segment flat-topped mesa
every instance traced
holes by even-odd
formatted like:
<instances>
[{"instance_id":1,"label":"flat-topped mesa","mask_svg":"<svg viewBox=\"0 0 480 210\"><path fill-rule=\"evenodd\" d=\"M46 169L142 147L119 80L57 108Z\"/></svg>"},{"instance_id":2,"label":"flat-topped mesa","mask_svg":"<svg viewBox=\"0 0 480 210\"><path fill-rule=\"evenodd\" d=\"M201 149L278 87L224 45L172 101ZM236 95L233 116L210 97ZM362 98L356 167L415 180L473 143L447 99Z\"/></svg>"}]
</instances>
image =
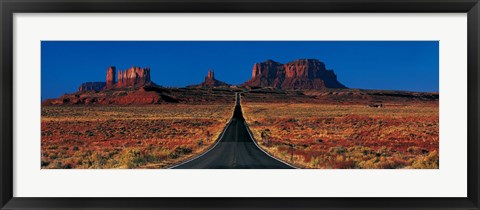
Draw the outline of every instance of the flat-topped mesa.
<instances>
[{"instance_id":1,"label":"flat-topped mesa","mask_svg":"<svg viewBox=\"0 0 480 210\"><path fill-rule=\"evenodd\" d=\"M333 70L327 70L324 63L316 59L300 59L284 64L272 60L268 60L264 62L254 64L252 71L252 78L243 84L244 86L259 87L273 87L279 89L291 90L292 89L314 89L337 88L346 88L344 85L337 81L337 78Z\"/></svg>"},{"instance_id":2,"label":"flat-topped mesa","mask_svg":"<svg viewBox=\"0 0 480 210\"><path fill-rule=\"evenodd\" d=\"M252 70L252 76L251 80L250 80L245 83L248 86L269 87L270 86L277 88L280 88L281 81L280 81L284 76L284 71L283 64L280 63L272 60L267 60L267 61L260 63L255 63Z\"/></svg>"},{"instance_id":3,"label":"flat-topped mesa","mask_svg":"<svg viewBox=\"0 0 480 210\"><path fill-rule=\"evenodd\" d=\"M79 92L89 91L93 90L94 91L99 91L105 88L106 87L106 83L104 82L85 82L80 85L78 89Z\"/></svg>"},{"instance_id":4,"label":"flat-topped mesa","mask_svg":"<svg viewBox=\"0 0 480 210\"><path fill-rule=\"evenodd\" d=\"M108 67L106 75L106 89L120 88L127 87L139 87L144 86L151 83L150 72L150 67L143 68L139 67L132 67L128 69L124 70L119 70L117 73L115 67L111 66L112 67ZM117 75L117 79L116 81L115 75Z\"/></svg>"}]
</instances>

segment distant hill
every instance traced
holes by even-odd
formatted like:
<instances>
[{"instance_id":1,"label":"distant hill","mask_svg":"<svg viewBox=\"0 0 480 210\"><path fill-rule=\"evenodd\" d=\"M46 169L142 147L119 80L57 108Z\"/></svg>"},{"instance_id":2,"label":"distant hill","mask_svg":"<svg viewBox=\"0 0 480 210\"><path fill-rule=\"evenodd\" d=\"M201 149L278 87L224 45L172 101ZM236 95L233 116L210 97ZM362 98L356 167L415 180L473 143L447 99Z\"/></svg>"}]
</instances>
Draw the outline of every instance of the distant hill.
<instances>
[{"instance_id":1,"label":"distant hill","mask_svg":"<svg viewBox=\"0 0 480 210\"><path fill-rule=\"evenodd\" d=\"M439 94L437 93L402 91L388 90L374 90L352 89L335 89L313 90L282 90L271 88L260 88L258 89L253 89L243 94L250 102L273 102L296 103L311 103L334 104L356 104L361 105L384 104L389 104L406 105L428 103L439 103Z\"/></svg>"},{"instance_id":2,"label":"distant hill","mask_svg":"<svg viewBox=\"0 0 480 210\"><path fill-rule=\"evenodd\" d=\"M167 103L190 104L213 104L217 103L226 104L233 104L235 100L235 93L233 89L208 89L186 88L166 88L158 86L144 86L137 88L120 88L107 90L93 91L85 91L67 94L55 99L48 99L43 101L41 105L138 105L161 104Z\"/></svg>"}]
</instances>

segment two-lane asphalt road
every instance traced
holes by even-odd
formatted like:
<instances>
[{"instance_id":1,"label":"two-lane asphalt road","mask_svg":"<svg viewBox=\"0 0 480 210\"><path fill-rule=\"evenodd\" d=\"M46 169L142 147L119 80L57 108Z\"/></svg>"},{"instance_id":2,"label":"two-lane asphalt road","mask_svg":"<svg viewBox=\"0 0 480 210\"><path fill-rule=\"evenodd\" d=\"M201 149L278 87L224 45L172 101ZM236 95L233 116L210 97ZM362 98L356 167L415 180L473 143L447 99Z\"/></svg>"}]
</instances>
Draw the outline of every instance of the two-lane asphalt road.
<instances>
[{"instance_id":1,"label":"two-lane asphalt road","mask_svg":"<svg viewBox=\"0 0 480 210\"><path fill-rule=\"evenodd\" d=\"M255 145L247 130L240 103L240 95L237 93L235 109L231 120L220 139L212 149L196 158L173 167L175 169L291 169L292 167L284 163L269 156Z\"/></svg>"}]
</instances>

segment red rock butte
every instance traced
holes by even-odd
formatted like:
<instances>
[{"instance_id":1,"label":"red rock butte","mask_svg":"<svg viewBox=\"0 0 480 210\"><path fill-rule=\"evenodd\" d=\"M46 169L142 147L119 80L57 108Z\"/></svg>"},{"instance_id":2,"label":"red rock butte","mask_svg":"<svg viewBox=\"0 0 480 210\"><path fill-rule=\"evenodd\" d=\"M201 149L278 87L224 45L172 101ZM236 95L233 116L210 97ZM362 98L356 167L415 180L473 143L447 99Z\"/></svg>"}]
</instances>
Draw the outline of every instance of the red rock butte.
<instances>
[{"instance_id":1,"label":"red rock butte","mask_svg":"<svg viewBox=\"0 0 480 210\"><path fill-rule=\"evenodd\" d=\"M111 66L107 68L106 74L106 78L105 82L86 82L82 84L78 89L79 92L94 90L94 91L107 90L119 88L133 87L137 88L152 84L150 74L150 67L143 68L139 67L132 67L128 69L124 70L120 70L117 72L115 66Z\"/></svg>"},{"instance_id":2,"label":"red rock butte","mask_svg":"<svg viewBox=\"0 0 480 210\"><path fill-rule=\"evenodd\" d=\"M291 90L296 89L315 89L338 88L347 88L339 82L333 70L327 70L324 63L316 59L300 59L284 64L271 60L259 63L255 63L252 70L252 78L243 84L243 86L258 87L271 87L279 89Z\"/></svg>"},{"instance_id":3,"label":"red rock butte","mask_svg":"<svg viewBox=\"0 0 480 210\"><path fill-rule=\"evenodd\" d=\"M122 88L123 87L139 87L144 86L151 83L150 73L150 69L149 67L145 68L136 67L132 67L128 69L124 70L119 70L118 73L117 82L115 85L115 81L114 74L109 78L109 73L111 66L107 71L107 88L109 79L113 82L110 87ZM113 69L113 72L115 72L115 69Z\"/></svg>"}]
</instances>

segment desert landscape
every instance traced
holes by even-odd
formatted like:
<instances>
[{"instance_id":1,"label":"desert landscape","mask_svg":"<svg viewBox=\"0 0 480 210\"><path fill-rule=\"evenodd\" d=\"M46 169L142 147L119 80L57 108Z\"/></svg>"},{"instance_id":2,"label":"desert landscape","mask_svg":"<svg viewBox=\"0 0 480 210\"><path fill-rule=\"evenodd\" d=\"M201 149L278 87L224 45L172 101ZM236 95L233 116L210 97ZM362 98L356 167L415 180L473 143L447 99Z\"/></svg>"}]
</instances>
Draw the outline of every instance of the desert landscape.
<instances>
[{"instance_id":1,"label":"desert landscape","mask_svg":"<svg viewBox=\"0 0 480 210\"><path fill-rule=\"evenodd\" d=\"M314 79L296 81L294 76L292 80L278 80L277 76L271 76L272 69L286 69L303 70L311 68L301 68L306 65L322 72L327 72L322 64L314 60L304 60L283 65L276 62L269 61L254 66L252 75L256 75L246 83L258 86L263 83L264 88L260 88L244 92L242 101L244 115L254 138L262 148L272 155L299 168L350 169L394 169L398 168L417 169L434 169L439 168L439 125L438 94L401 91L384 91L349 89L337 81L335 75L328 76L322 75L323 80L318 82ZM294 71L290 74L300 74L304 71ZM325 89L327 83L333 88ZM296 90L292 90L292 83Z\"/></svg>"},{"instance_id":2,"label":"desert landscape","mask_svg":"<svg viewBox=\"0 0 480 210\"><path fill-rule=\"evenodd\" d=\"M388 103L383 103L382 108L359 104L331 104L274 102L267 103L248 99L249 94L245 96L243 107L248 124L259 145L271 154L285 161L302 168L353 169L357 168L376 169L414 168L433 169L440 167L438 154L439 142L438 134L439 128L438 103L434 102Z\"/></svg>"},{"instance_id":3,"label":"desert landscape","mask_svg":"<svg viewBox=\"0 0 480 210\"><path fill-rule=\"evenodd\" d=\"M113 81L112 66L107 71L107 83L85 83L81 85L76 93L65 95L59 99L45 100L42 107L42 168L52 169L89 168L164 168L183 161L203 152L212 146L232 115L234 102L234 94L232 90L184 89L172 89L162 88L152 83L149 79L149 72L145 73L142 68L131 68L129 73L135 74L136 79L117 83ZM215 81L207 76L206 81ZM195 97L200 94L206 97Z\"/></svg>"},{"instance_id":4,"label":"desert landscape","mask_svg":"<svg viewBox=\"0 0 480 210\"><path fill-rule=\"evenodd\" d=\"M90 106L86 107L80 106L50 106L42 108L42 168L163 168L199 154L212 145L228 121L232 111L230 107L222 105L164 105L160 106Z\"/></svg>"},{"instance_id":5,"label":"desert landscape","mask_svg":"<svg viewBox=\"0 0 480 210\"><path fill-rule=\"evenodd\" d=\"M253 168L356 169L439 169L439 94L435 92L423 92L353 89L339 82L333 70L328 70L323 62L316 59L299 59L283 64L270 59L253 65L251 79L238 85L232 85L217 79L214 70L209 70L202 83L180 87L165 87L151 81L150 68L134 67L118 71L113 65L107 68L105 82L85 82L78 87L78 91L42 101L41 144L41 169L113 169L206 168Z\"/></svg>"}]
</instances>

